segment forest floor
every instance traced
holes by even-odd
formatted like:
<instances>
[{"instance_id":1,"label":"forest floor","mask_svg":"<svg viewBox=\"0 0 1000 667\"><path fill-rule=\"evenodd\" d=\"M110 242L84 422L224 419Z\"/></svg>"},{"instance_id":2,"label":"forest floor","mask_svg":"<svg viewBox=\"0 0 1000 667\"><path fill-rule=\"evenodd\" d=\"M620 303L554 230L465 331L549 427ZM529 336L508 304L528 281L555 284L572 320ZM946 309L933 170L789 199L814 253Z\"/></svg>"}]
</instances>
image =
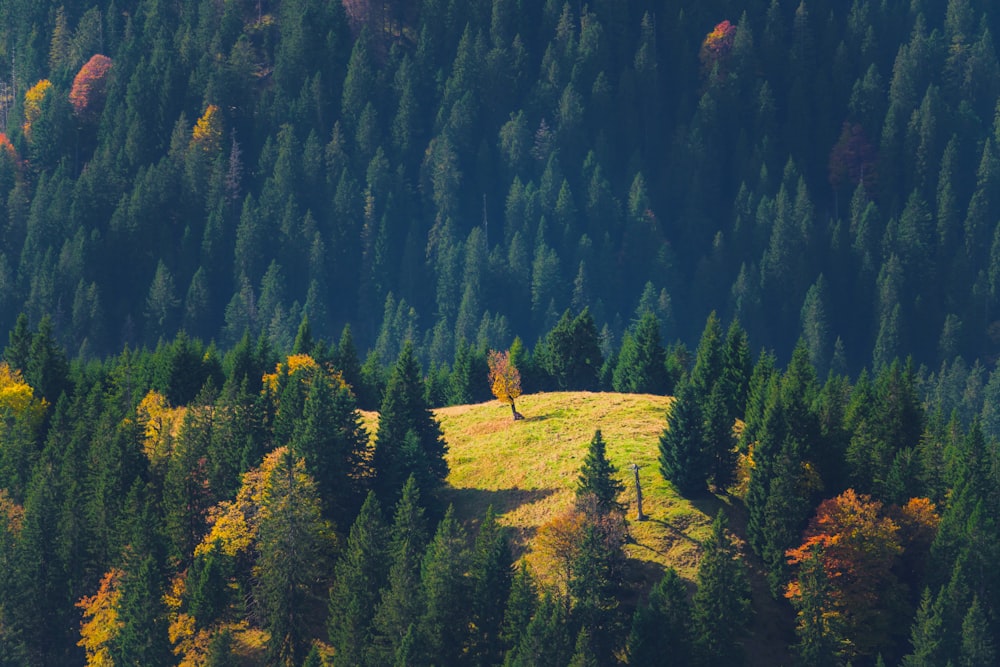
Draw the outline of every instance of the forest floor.
<instances>
[{"instance_id":1,"label":"forest floor","mask_svg":"<svg viewBox=\"0 0 1000 667\"><path fill-rule=\"evenodd\" d=\"M526 419L513 421L509 405L497 401L435 409L449 447L447 457L450 468L444 500L454 504L457 516L472 530L491 504L502 523L512 528L517 556L524 557L543 581L553 583L555 564L541 552L531 550L537 528L571 507L579 471L595 431L600 428L610 458L626 488L622 501L627 503L629 542L627 546L630 607L661 576L665 567L673 567L693 587L703 540L709 536L711 521L720 508L726 512L732 532L741 540L745 538L746 514L742 502L722 493L688 499L678 495L659 473L658 445L672 397L613 393L557 392L521 396L516 406ZM760 563L743 543L743 551L750 568L754 613L745 647L750 667L792 664L787 648L794 639L792 610L784 600L776 601L770 596ZM635 521L637 501L631 464L638 463L646 521Z\"/></svg>"}]
</instances>

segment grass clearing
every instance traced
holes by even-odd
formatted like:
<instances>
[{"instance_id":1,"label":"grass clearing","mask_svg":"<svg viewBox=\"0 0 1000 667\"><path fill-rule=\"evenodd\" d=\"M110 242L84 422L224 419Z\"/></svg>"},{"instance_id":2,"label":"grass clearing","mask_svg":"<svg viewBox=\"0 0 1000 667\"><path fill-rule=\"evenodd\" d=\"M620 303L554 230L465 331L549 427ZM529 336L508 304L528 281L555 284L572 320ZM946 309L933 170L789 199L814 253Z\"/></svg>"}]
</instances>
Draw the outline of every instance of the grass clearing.
<instances>
[{"instance_id":1,"label":"grass clearing","mask_svg":"<svg viewBox=\"0 0 1000 667\"><path fill-rule=\"evenodd\" d=\"M609 457L627 488L622 500L628 503L629 517L635 517L635 489L630 464L639 464L647 522L629 521L633 541L626 549L640 570L655 578L665 566L672 566L683 576L691 580L696 570L701 540L709 535L710 522L719 504L714 498L692 502L677 495L658 472L658 445L672 397L611 393L559 392L521 396L516 403L525 420L512 421L509 406L497 401L435 410L449 445L448 459L450 467L445 500L454 503L459 517L473 525L492 504L501 521L515 530L517 548L541 573L548 569L530 549L537 528L572 504L578 474L595 430L601 429Z\"/></svg>"}]
</instances>

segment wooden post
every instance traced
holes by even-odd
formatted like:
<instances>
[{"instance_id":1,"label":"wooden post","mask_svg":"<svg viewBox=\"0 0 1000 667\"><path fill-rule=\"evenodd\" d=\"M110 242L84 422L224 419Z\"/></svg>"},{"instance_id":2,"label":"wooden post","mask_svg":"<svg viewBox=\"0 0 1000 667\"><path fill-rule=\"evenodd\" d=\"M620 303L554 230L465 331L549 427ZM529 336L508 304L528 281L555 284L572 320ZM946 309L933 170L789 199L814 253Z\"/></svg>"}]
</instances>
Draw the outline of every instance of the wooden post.
<instances>
[{"instance_id":1,"label":"wooden post","mask_svg":"<svg viewBox=\"0 0 1000 667\"><path fill-rule=\"evenodd\" d=\"M639 471L640 465L633 463L629 466L633 471L636 490L637 510L637 514L636 521L645 521L647 518L643 511L642 504L642 495L639 477Z\"/></svg>"}]
</instances>

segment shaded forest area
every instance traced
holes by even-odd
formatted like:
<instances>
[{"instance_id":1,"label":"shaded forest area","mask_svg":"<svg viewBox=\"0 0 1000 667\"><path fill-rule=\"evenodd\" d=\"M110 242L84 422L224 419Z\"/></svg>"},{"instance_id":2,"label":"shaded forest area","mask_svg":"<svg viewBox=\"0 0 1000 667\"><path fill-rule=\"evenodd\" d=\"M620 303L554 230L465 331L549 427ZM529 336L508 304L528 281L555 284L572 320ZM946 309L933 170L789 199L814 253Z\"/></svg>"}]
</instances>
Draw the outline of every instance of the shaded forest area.
<instances>
[{"instance_id":1,"label":"shaded forest area","mask_svg":"<svg viewBox=\"0 0 1000 667\"><path fill-rule=\"evenodd\" d=\"M1000 501L1000 319L1000 66L993 41L1000 11L984 0L594 2L231 0L61 2L8 0L0 6L0 328L10 332L0 376L0 664L106 664L643 664L664 654L700 667L741 662L748 614L747 562L796 613L787 647L803 665L993 665L1000 632L997 511ZM432 406L487 400L487 350L508 350L526 391L607 389L676 395L659 445L661 473L686 497L716 492L747 516L744 545L718 519L704 544L694 595L671 570L650 591L629 589L617 479L596 433L580 477L576 508L547 525L539 545L566 565L561 585L512 569L508 537L489 514L472 537L436 499L449 468ZM358 408L381 411L372 444Z\"/></svg>"},{"instance_id":2,"label":"shaded forest area","mask_svg":"<svg viewBox=\"0 0 1000 667\"><path fill-rule=\"evenodd\" d=\"M451 364L462 343L505 348L516 334L533 345L567 310L589 307L610 348L619 342L640 304L656 307L666 340L694 341L709 310L741 321L755 342L787 359L801 333L818 368L857 371L908 355L933 369L957 357L991 363L998 350L996 310L1000 260L996 108L1000 71L993 42L999 13L983 2L617 2L350 2L347 6L316 0L204 2L54 3L11 0L2 7L0 199L5 216L0 264L0 330L9 330L22 309L34 326L49 313L57 339L75 356L94 357L171 338L177 330L230 347L248 329L288 351L303 313L319 336L332 338L350 321L361 350L374 349L388 365L409 337L424 363Z\"/></svg>"}]
</instances>

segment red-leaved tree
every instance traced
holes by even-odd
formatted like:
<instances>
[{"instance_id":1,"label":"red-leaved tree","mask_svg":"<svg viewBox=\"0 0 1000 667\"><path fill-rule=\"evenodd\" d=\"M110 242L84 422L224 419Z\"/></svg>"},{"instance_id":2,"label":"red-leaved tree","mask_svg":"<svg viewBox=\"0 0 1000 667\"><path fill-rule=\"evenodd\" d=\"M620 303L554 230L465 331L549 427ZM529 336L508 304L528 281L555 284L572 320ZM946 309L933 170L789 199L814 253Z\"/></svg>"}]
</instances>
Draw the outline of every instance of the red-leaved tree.
<instances>
[{"instance_id":1,"label":"red-leaved tree","mask_svg":"<svg viewBox=\"0 0 1000 667\"><path fill-rule=\"evenodd\" d=\"M844 122L840 137L831 152L829 160L829 181L834 188L839 190L843 186L855 187L861 183L868 192L872 192L876 183L876 167L877 155L861 124Z\"/></svg>"},{"instance_id":2,"label":"red-leaved tree","mask_svg":"<svg viewBox=\"0 0 1000 667\"><path fill-rule=\"evenodd\" d=\"M854 655L873 656L894 630L894 622L903 620L898 617L901 590L894 568L903 549L899 525L883 511L883 503L849 489L837 497L823 501L806 529L803 544L786 552L789 563L797 568L796 576L789 584L785 594L796 607L801 607L803 599L816 594L807 588L809 579L803 576L804 564L815 558L821 563L831 590L825 597L824 612L842 618L847 658Z\"/></svg>"},{"instance_id":3,"label":"red-leaved tree","mask_svg":"<svg viewBox=\"0 0 1000 667\"><path fill-rule=\"evenodd\" d=\"M726 58L732 50L737 27L728 20L724 20L716 25L706 36L701 47L699 57L705 74L710 75L717 64L722 67Z\"/></svg>"},{"instance_id":4,"label":"red-leaved tree","mask_svg":"<svg viewBox=\"0 0 1000 667\"><path fill-rule=\"evenodd\" d=\"M97 53L85 64L81 68L74 79L69 98L75 114L80 119L89 122L95 120L100 114L103 108L106 97L108 79L112 64L112 60L106 56Z\"/></svg>"}]
</instances>

